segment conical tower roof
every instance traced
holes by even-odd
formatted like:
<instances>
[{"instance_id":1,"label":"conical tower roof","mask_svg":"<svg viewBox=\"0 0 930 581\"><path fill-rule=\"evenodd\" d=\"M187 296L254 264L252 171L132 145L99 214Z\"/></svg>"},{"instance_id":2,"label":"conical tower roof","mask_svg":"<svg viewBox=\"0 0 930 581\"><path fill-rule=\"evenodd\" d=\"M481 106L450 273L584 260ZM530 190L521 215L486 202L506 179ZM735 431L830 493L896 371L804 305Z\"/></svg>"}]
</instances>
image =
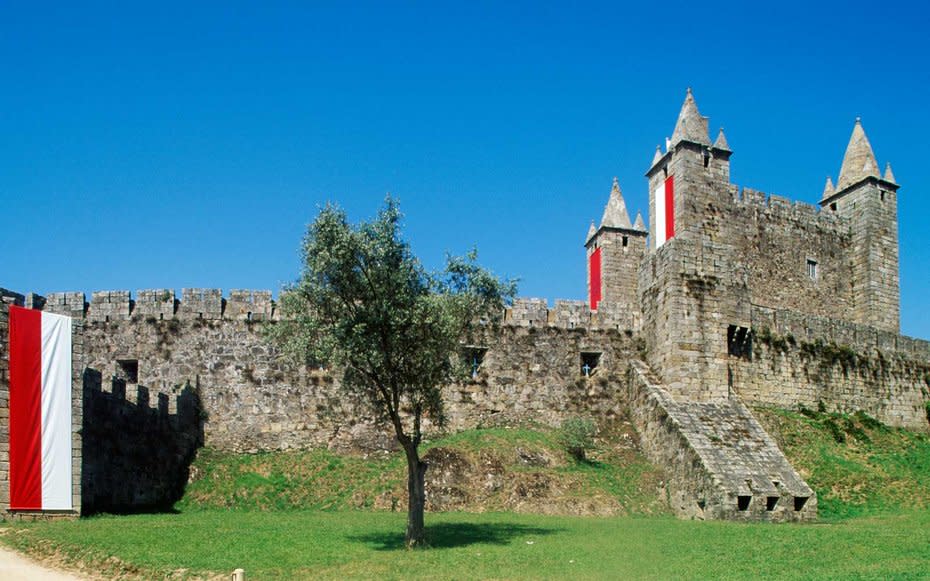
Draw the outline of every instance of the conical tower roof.
<instances>
[{"instance_id":1,"label":"conical tower roof","mask_svg":"<svg viewBox=\"0 0 930 581\"><path fill-rule=\"evenodd\" d=\"M893 174L890 162L886 163L886 167L883 178L887 182L889 182L893 184L897 183Z\"/></svg>"},{"instance_id":2,"label":"conical tower roof","mask_svg":"<svg viewBox=\"0 0 930 581\"><path fill-rule=\"evenodd\" d=\"M728 144L723 128L721 127L718 134L717 138L714 143L713 147L720 150L731 151Z\"/></svg>"},{"instance_id":3,"label":"conical tower roof","mask_svg":"<svg viewBox=\"0 0 930 581\"><path fill-rule=\"evenodd\" d=\"M829 198L834 195L835 191L834 185L830 176L828 176L823 190L822 199L825 200Z\"/></svg>"},{"instance_id":4,"label":"conical tower roof","mask_svg":"<svg viewBox=\"0 0 930 581\"><path fill-rule=\"evenodd\" d=\"M655 153L652 161L651 166L653 166L661 160L663 156L661 149L661 146L657 145Z\"/></svg>"},{"instance_id":5,"label":"conical tower roof","mask_svg":"<svg viewBox=\"0 0 930 581\"><path fill-rule=\"evenodd\" d=\"M647 230L641 213L637 212L636 218L633 227L634 230L645 231Z\"/></svg>"},{"instance_id":6,"label":"conical tower roof","mask_svg":"<svg viewBox=\"0 0 930 581\"><path fill-rule=\"evenodd\" d=\"M632 226L620 188L616 176L613 183L609 199L601 220L601 226L630 229Z\"/></svg>"},{"instance_id":7,"label":"conical tower roof","mask_svg":"<svg viewBox=\"0 0 930 581\"><path fill-rule=\"evenodd\" d=\"M592 220L587 234L585 238L585 245L597 234L597 229L593 220Z\"/></svg>"},{"instance_id":8,"label":"conical tower roof","mask_svg":"<svg viewBox=\"0 0 930 581\"><path fill-rule=\"evenodd\" d=\"M849 186L854 184L867 177L880 177L878 165L870 143L861 124L861 120L857 118L843 161L837 184L837 190L842 190Z\"/></svg>"},{"instance_id":9,"label":"conical tower roof","mask_svg":"<svg viewBox=\"0 0 930 581\"><path fill-rule=\"evenodd\" d=\"M708 119L700 115L697 105L690 88L688 88L685 100L682 106L671 140L671 145L674 145L681 141L688 141L710 146L708 126Z\"/></svg>"}]
</instances>

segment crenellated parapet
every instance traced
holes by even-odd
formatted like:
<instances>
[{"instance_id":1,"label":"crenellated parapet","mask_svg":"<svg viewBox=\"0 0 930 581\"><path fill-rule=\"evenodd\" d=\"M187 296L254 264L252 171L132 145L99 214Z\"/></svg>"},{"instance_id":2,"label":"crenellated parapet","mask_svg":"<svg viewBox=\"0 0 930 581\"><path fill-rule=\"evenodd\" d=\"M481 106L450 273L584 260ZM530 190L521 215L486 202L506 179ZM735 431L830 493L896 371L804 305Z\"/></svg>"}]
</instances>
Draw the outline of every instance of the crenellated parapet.
<instances>
[{"instance_id":1,"label":"crenellated parapet","mask_svg":"<svg viewBox=\"0 0 930 581\"><path fill-rule=\"evenodd\" d=\"M182 288L180 301L172 288L136 290L134 294L127 290L94 291L88 301L84 292L67 292L51 293L46 297L32 294L26 295L11 292L10 301L60 314L96 322L128 320L134 318L227 320L272 320L275 315L275 303L270 290L233 289L229 291L229 298L223 296L223 290L214 288Z\"/></svg>"},{"instance_id":2,"label":"crenellated parapet","mask_svg":"<svg viewBox=\"0 0 930 581\"><path fill-rule=\"evenodd\" d=\"M767 218L778 221L788 221L810 227L831 230L835 229L840 230L848 229L848 221L834 212L827 210L823 210L817 206L800 201L796 201L780 196L766 193L747 187L740 188L734 184L730 184L730 192L737 209L753 210L762 214Z\"/></svg>"},{"instance_id":3,"label":"crenellated parapet","mask_svg":"<svg viewBox=\"0 0 930 581\"><path fill-rule=\"evenodd\" d=\"M632 312L622 304L601 301L597 311L592 311L586 301L557 299L554 307L550 308L546 299L536 298L516 298L511 307L505 310L503 325L520 327L550 327L566 329L616 329L622 331L634 331L639 328L640 320L638 313Z\"/></svg>"},{"instance_id":4,"label":"crenellated parapet","mask_svg":"<svg viewBox=\"0 0 930 581\"><path fill-rule=\"evenodd\" d=\"M858 351L876 350L886 354L896 352L911 356L917 360L930 362L930 342L901 335L895 332L839 319L815 316L792 310L774 309L753 304L752 309L752 327L756 333L766 330L780 338L793 338L797 343L818 341L829 342L850 347Z\"/></svg>"}]
</instances>

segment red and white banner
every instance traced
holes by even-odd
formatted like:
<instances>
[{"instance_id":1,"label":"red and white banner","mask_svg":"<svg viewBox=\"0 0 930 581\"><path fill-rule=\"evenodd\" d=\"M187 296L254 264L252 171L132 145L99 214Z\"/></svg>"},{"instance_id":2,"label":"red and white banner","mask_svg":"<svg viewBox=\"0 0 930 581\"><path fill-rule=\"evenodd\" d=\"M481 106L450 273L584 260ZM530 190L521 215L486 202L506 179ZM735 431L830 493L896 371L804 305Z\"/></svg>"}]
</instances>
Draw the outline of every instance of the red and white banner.
<instances>
[{"instance_id":1,"label":"red and white banner","mask_svg":"<svg viewBox=\"0 0 930 581\"><path fill-rule=\"evenodd\" d=\"M654 190L656 231L655 233L656 239L656 248L661 247L664 243L675 235L674 194L674 176L668 176L660 186Z\"/></svg>"},{"instance_id":2,"label":"red and white banner","mask_svg":"<svg viewBox=\"0 0 930 581\"><path fill-rule=\"evenodd\" d=\"M72 353L71 321L69 317L19 307L11 306L9 310L9 381L10 508L16 510L72 510Z\"/></svg>"}]
</instances>

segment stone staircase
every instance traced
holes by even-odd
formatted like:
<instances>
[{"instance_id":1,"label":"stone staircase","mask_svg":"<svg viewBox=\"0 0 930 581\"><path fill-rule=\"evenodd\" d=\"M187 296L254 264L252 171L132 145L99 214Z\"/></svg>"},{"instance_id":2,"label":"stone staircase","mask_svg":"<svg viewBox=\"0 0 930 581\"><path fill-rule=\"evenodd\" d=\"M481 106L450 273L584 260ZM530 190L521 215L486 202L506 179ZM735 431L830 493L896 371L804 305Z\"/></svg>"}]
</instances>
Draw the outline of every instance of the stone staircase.
<instances>
[{"instance_id":1,"label":"stone staircase","mask_svg":"<svg viewBox=\"0 0 930 581\"><path fill-rule=\"evenodd\" d=\"M736 398L715 402L694 402L675 400L661 385L645 363L634 361L631 365L628 385L633 422L640 434L644 452L650 460L666 469L670 504L678 516L686 518L784 522L814 520L817 515L816 495L798 474L772 439L744 405Z\"/></svg>"}]
</instances>

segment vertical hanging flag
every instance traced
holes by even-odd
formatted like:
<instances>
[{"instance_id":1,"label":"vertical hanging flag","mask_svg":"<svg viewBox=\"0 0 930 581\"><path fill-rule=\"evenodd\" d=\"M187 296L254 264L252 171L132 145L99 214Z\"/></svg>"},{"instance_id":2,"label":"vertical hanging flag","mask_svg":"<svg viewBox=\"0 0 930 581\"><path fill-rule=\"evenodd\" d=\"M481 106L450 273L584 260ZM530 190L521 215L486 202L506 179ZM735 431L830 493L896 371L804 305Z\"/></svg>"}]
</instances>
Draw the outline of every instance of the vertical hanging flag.
<instances>
[{"instance_id":1,"label":"vertical hanging flag","mask_svg":"<svg viewBox=\"0 0 930 581\"><path fill-rule=\"evenodd\" d=\"M602 298L601 287L601 248L596 248L589 258L589 274L590 278L589 299L590 309L597 310L598 304Z\"/></svg>"},{"instance_id":2,"label":"vertical hanging flag","mask_svg":"<svg viewBox=\"0 0 930 581\"><path fill-rule=\"evenodd\" d=\"M656 231L656 248L661 247L664 243L675 235L674 194L674 176L668 176L661 185L654 190Z\"/></svg>"},{"instance_id":3,"label":"vertical hanging flag","mask_svg":"<svg viewBox=\"0 0 930 581\"><path fill-rule=\"evenodd\" d=\"M72 404L71 399L72 379L71 318L12 305L9 310L9 440L10 508L16 510L72 510L72 459L71 448Z\"/></svg>"}]
</instances>

